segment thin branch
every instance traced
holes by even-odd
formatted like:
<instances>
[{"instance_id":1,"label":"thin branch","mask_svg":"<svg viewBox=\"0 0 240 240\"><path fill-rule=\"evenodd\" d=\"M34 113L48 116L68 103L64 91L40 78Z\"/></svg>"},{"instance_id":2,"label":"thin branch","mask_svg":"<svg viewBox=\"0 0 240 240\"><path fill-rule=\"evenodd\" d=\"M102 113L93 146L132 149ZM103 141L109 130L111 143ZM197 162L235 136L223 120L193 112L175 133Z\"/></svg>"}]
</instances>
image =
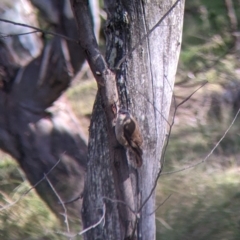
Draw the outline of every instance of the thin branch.
<instances>
[{"instance_id":1,"label":"thin branch","mask_svg":"<svg viewBox=\"0 0 240 240\"><path fill-rule=\"evenodd\" d=\"M135 44L131 50L118 62L116 66L116 69L119 69L120 65L136 50L139 46L140 45L141 45L143 41L147 39L154 30L161 24L170 13L177 5L181 0L176 0L176 1L171 7L163 16L152 28L148 31L147 32L139 41L139 42Z\"/></svg>"},{"instance_id":2,"label":"thin branch","mask_svg":"<svg viewBox=\"0 0 240 240\"><path fill-rule=\"evenodd\" d=\"M204 83L205 82L207 81L205 80L201 81L193 82L191 82L186 85L183 85L184 84L188 82L186 80L185 82L183 81L175 83L175 87L176 85L179 86L180 84L180 87L184 87L186 90L186 88L190 88L197 87L199 85ZM181 86L182 84L183 86Z\"/></svg>"},{"instance_id":3,"label":"thin branch","mask_svg":"<svg viewBox=\"0 0 240 240\"><path fill-rule=\"evenodd\" d=\"M103 226L105 222L104 218L105 219L106 210L106 206L107 205L103 204L103 214L99 221L95 224L89 227L78 233L78 235L81 235L92 229L96 227L100 224L101 224L102 220L104 223L103 222Z\"/></svg>"},{"instance_id":4,"label":"thin branch","mask_svg":"<svg viewBox=\"0 0 240 240\"><path fill-rule=\"evenodd\" d=\"M105 224L105 220L106 208L105 204L103 204L103 212L102 216L97 223L94 224L80 232L76 233L78 234L73 234L57 231L59 232L55 232L55 233L63 235L67 237L73 238L77 236L78 235L82 235L88 231L96 227L101 224L102 220L103 221L103 225Z\"/></svg>"},{"instance_id":5,"label":"thin branch","mask_svg":"<svg viewBox=\"0 0 240 240\"><path fill-rule=\"evenodd\" d=\"M176 110L177 109L187 101L199 90L203 87L208 83L208 81L204 81L200 87L199 87L186 98L176 106Z\"/></svg>"},{"instance_id":6,"label":"thin branch","mask_svg":"<svg viewBox=\"0 0 240 240\"><path fill-rule=\"evenodd\" d=\"M44 173L44 177L42 178L35 184L31 187L25 192L16 200L13 203L6 205L1 208L0 207L0 211L2 211L9 208L10 207L14 205L18 202L25 196L33 189L37 187L35 186L38 186L44 179L45 181L45 176L49 175L52 171L59 163L61 159L60 158L49 171L45 174Z\"/></svg>"},{"instance_id":7,"label":"thin branch","mask_svg":"<svg viewBox=\"0 0 240 240\"><path fill-rule=\"evenodd\" d=\"M3 22L4 22L20 26L30 28L36 30L36 32L42 32L42 33L51 35L66 39L68 41L74 42L74 43L78 44L78 41L74 39L68 37L64 35L50 31L45 31L39 28L25 24L12 21L0 18L0 21Z\"/></svg>"},{"instance_id":8,"label":"thin branch","mask_svg":"<svg viewBox=\"0 0 240 240\"><path fill-rule=\"evenodd\" d=\"M148 214L149 216L156 212L168 199L173 195L171 193L163 202L159 204L157 208L152 212Z\"/></svg>"},{"instance_id":9,"label":"thin branch","mask_svg":"<svg viewBox=\"0 0 240 240\"><path fill-rule=\"evenodd\" d=\"M206 162L216 149L225 137L235 122L240 112L240 109L239 109L236 114L233 120L227 129L224 133L223 135L215 145L206 157L202 160L196 163L185 167L181 169L169 172L164 172L160 174L163 175L171 174L183 171L189 169L193 168L205 162Z\"/></svg>"},{"instance_id":10,"label":"thin branch","mask_svg":"<svg viewBox=\"0 0 240 240\"><path fill-rule=\"evenodd\" d=\"M76 197L74 197L74 198L67 201L63 202L65 205L68 204L72 203L78 200L83 198L83 193L82 193ZM61 204L61 202L58 203Z\"/></svg>"},{"instance_id":11,"label":"thin branch","mask_svg":"<svg viewBox=\"0 0 240 240\"><path fill-rule=\"evenodd\" d=\"M57 197L61 204L64 210L64 215L65 221L64 221L66 225L68 235L69 233L70 235L70 231L68 219L67 210L64 203L61 198L59 194L58 194L56 190L49 179L45 173L44 176L46 180L52 189L54 193ZM72 239L70 238L69 238L70 240Z\"/></svg>"},{"instance_id":12,"label":"thin branch","mask_svg":"<svg viewBox=\"0 0 240 240\"><path fill-rule=\"evenodd\" d=\"M40 31L37 30L33 31L24 33L14 34L7 34L9 35L0 34L0 38L4 38L3 39L5 38L19 36L31 34L39 32Z\"/></svg>"}]
</instances>

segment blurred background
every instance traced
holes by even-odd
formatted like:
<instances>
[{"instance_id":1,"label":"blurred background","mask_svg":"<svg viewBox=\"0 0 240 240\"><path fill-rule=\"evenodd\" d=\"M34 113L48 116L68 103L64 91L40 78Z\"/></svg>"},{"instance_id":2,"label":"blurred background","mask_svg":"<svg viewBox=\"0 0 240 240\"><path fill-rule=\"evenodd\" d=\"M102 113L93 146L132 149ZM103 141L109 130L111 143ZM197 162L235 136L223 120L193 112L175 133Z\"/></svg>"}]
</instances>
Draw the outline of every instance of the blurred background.
<instances>
[{"instance_id":1,"label":"blurred background","mask_svg":"<svg viewBox=\"0 0 240 240\"><path fill-rule=\"evenodd\" d=\"M174 92L173 102L169 121L171 122L176 105L185 99L207 81L208 83L201 88L187 101L177 109L168 147L166 152L165 163L163 172L171 172L202 161L211 151L223 135L231 123L240 107L240 0L194 0L186 0L183 34L182 47ZM199 239L210 240L229 240L240 239L240 217L239 213L240 205L240 132L239 119L238 117L232 127L216 149L205 162L191 169L171 174L164 174L160 177L157 189L157 204L158 208L156 213L157 239L178 240ZM64 227L60 222L58 217L52 213L48 207L39 197L33 189L18 202L10 207L0 211L0 239L7 240L19 240L67 239L62 235L56 233L63 231ZM0 1L0 18L37 26L48 31L54 29L57 21L57 15L51 5L45 8L40 4L51 1L10 1ZM84 127L84 133L88 133L89 122L97 87L87 64L83 64L82 70L77 75L65 94L67 101ZM27 64L41 52L44 42L48 41L50 36L31 34L20 36L16 35L27 31L25 28L0 22L0 40L5 42L15 54L16 61L23 66ZM13 203L30 187L23 172L16 162L8 155L0 152L0 207ZM95 5L93 13L95 21L96 32L99 36L99 44L103 51L105 42L103 30L106 14ZM74 232L80 231L79 225L72 224L70 229Z\"/></svg>"}]
</instances>

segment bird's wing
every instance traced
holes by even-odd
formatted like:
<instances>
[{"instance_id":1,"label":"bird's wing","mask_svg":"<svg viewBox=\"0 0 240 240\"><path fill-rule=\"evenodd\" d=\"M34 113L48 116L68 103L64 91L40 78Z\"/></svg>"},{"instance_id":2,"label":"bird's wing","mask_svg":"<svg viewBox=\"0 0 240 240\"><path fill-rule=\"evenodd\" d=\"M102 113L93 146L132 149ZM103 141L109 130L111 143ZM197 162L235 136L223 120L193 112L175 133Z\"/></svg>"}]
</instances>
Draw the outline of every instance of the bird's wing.
<instances>
[{"instance_id":1,"label":"bird's wing","mask_svg":"<svg viewBox=\"0 0 240 240\"><path fill-rule=\"evenodd\" d=\"M136 153L137 154L140 156L142 155L142 151L141 147L140 147L142 143L142 139L138 139L138 136L136 136L135 137L134 132L136 128L136 125L134 121L131 121L127 124L125 124L124 129L124 136L128 143ZM134 139L135 141L132 140Z\"/></svg>"},{"instance_id":2,"label":"bird's wing","mask_svg":"<svg viewBox=\"0 0 240 240\"><path fill-rule=\"evenodd\" d=\"M124 122L124 136L130 146L132 146L131 141L132 143L132 135L136 127L135 123L129 119L127 119L125 124Z\"/></svg>"}]
</instances>

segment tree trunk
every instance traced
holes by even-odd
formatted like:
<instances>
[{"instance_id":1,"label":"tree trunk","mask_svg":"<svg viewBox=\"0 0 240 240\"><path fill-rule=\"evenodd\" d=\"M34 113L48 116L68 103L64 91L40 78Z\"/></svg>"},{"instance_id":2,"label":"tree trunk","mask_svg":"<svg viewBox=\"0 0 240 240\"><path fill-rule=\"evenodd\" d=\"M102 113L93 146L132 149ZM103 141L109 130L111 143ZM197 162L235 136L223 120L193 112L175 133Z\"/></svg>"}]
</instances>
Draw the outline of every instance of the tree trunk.
<instances>
[{"instance_id":1,"label":"tree trunk","mask_svg":"<svg viewBox=\"0 0 240 240\"><path fill-rule=\"evenodd\" d=\"M97 223L100 219L105 219L84 234L84 239L139 239L150 240L155 239L155 184L161 168L160 163L161 155L165 139L168 115L173 91L174 82L181 42L184 2L179 0L172 4L168 1L141 1L133 2L127 1L105 1L105 8L108 15L105 29L107 41L106 52L106 63L99 51L92 29L87 1L81 1L71 0L73 11L78 24L80 36L80 42L84 50L89 63L98 83L99 88L92 115L88 151L87 177L85 181L82 217L84 229L90 227ZM130 110L137 120L140 126L144 140L143 151L143 165L138 170L131 166L131 158L117 142L112 125L115 116L110 112L115 103ZM161 23L154 27L163 16Z\"/></svg>"}]
</instances>

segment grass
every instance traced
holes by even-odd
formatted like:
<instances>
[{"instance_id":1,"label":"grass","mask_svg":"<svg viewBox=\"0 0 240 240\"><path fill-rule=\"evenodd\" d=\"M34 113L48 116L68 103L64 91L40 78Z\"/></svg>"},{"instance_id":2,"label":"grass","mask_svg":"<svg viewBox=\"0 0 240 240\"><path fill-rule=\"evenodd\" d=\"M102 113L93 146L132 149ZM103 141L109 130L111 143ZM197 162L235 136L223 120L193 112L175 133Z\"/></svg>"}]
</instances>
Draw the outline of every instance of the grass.
<instances>
[{"instance_id":1,"label":"grass","mask_svg":"<svg viewBox=\"0 0 240 240\"><path fill-rule=\"evenodd\" d=\"M40 199L36 192L32 190L20 200L15 203L14 202L20 198L30 187L29 183L24 179L24 175L14 161L7 155L1 154L0 163L0 208L10 205L8 208L0 210L0 239L13 240L20 240L27 239L36 240L40 239L49 240L57 240L66 239L56 234L56 231L62 230L62 228L56 217L51 212L44 202Z\"/></svg>"},{"instance_id":2,"label":"grass","mask_svg":"<svg viewBox=\"0 0 240 240\"><path fill-rule=\"evenodd\" d=\"M239 126L235 123L217 149L210 157L208 161L194 168L178 173L167 175L162 175L160 178L157 191L157 204L161 204L171 193L171 197L159 209L156 214L157 234L157 239L178 240L186 240L190 239L199 240L234 240L240 239L240 216L238 213L240 206L240 191L239 187L240 181L239 174L240 170L239 165ZM194 126L187 126L186 122L175 127L173 130L166 156L166 164L163 171L171 171L181 169L186 166L191 165L204 159L224 133L232 119L228 116L229 118L222 122L214 121L214 124L197 124Z\"/></svg>"},{"instance_id":3,"label":"grass","mask_svg":"<svg viewBox=\"0 0 240 240\"><path fill-rule=\"evenodd\" d=\"M229 240L240 239L239 224L240 226L240 217L238 213L240 205L240 192L239 187L240 181L238 168L233 167L228 169L213 169L209 172L202 169L195 169L179 174L175 174L161 177L160 186L158 190L157 199L160 203L167 195L172 194L171 198L157 211L157 233L158 239L166 239L171 240L184 239L193 239L197 240L204 239L214 240L225 239Z\"/></svg>"}]
</instances>

